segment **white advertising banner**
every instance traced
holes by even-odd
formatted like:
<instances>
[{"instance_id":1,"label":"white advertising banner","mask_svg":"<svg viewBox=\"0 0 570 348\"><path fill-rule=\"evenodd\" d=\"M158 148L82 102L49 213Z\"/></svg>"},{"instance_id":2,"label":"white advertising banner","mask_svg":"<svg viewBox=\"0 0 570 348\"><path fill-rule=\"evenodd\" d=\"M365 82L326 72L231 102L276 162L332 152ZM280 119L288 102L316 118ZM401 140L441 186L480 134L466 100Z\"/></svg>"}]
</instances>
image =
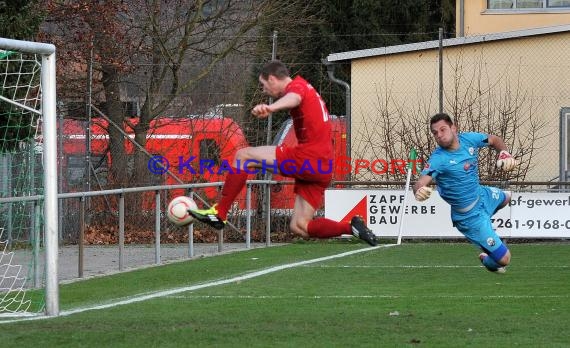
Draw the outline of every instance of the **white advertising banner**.
<instances>
[{"instance_id":1,"label":"white advertising banner","mask_svg":"<svg viewBox=\"0 0 570 348\"><path fill-rule=\"evenodd\" d=\"M494 216L495 222L499 230L508 230L511 237L559 237L566 238L570 237L570 193L513 193L511 201L509 205L510 214L508 219L504 221Z\"/></svg>"},{"instance_id":2,"label":"white advertising banner","mask_svg":"<svg viewBox=\"0 0 570 348\"><path fill-rule=\"evenodd\" d=\"M402 222L402 237L448 237L455 238L463 236L452 225L450 217L450 206L434 191L430 199L423 202L416 201L410 189L408 193L403 218L401 218L401 209L404 198L403 191L391 190L332 189L325 192L325 216L335 221L349 221L353 215L361 215L376 235L383 237L397 237ZM512 193L512 200L508 207L503 208L493 216L493 224L497 229L497 233L502 237L525 238L570 238L570 193Z\"/></svg>"}]
</instances>

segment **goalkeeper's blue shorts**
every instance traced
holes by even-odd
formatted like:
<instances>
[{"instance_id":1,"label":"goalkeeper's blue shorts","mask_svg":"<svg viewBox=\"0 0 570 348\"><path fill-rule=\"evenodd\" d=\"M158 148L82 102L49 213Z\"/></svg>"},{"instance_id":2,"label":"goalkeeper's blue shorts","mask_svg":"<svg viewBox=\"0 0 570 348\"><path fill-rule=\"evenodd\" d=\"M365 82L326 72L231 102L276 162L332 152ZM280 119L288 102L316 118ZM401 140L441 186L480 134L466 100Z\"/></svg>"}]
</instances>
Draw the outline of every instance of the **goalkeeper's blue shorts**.
<instances>
[{"instance_id":1,"label":"goalkeeper's blue shorts","mask_svg":"<svg viewBox=\"0 0 570 348\"><path fill-rule=\"evenodd\" d=\"M491 218L506 198L506 194L500 189L493 187L482 187L481 193L478 201L476 205L470 213L468 218L458 221L454 221L454 225L469 241L482 249L495 260L499 260L504 256L508 249L503 244L501 240L492 227Z\"/></svg>"}]
</instances>

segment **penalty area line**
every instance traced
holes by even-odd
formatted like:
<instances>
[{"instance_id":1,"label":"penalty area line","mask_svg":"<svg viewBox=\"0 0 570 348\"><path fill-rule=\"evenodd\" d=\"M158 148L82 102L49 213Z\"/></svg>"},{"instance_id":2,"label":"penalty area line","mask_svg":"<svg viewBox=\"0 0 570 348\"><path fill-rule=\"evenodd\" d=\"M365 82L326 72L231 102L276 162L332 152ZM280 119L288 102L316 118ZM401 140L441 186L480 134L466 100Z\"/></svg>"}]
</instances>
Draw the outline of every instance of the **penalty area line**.
<instances>
[{"instance_id":1,"label":"penalty area line","mask_svg":"<svg viewBox=\"0 0 570 348\"><path fill-rule=\"evenodd\" d=\"M283 270L297 267L344 257L360 253L395 246L398 244L386 244L354 250L350 251L309 260L301 261L288 264L280 265L234 277L200 284L167 290L160 291L132 297L118 301L104 304L63 311L60 312L59 317L72 315L89 311L106 309L145 301L163 297L172 296L181 293L191 291L243 281ZM0 320L0 324L16 322L20 321L39 320L52 318L56 318L59 316L33 316L35 317L12 319L14 320Z\"/></svg>"}]
</instances>

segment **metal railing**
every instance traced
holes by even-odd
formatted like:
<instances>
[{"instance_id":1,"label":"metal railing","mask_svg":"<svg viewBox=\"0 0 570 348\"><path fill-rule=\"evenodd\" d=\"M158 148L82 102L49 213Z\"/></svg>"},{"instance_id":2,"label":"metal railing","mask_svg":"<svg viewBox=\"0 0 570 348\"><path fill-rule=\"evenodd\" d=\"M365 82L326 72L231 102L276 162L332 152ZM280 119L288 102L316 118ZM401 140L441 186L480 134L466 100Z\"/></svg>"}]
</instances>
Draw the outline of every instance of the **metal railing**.
<instances>
[{"instance_id":1,"label":"metal railing","mask_svg":"<svg viewBox=\"0 0 570 348\"><path fill-rule=\"evenodd\" d=\"M154 228L154 260L156 264L161 264L161 221L164 212L161 208L161 191L180 189L189 190L192 198L206 203L203 199L194 194L192 190L208 187L221 187L224 182L215 182L211 183L201 183L154 186L115 189L96 191L65 193L57 194L60 202L67 199L79 199L80 203L79 207L78 272L78 277L82 279L84 272L84 245L86 221L85 198L100 196L118 196L119 200L117 215L118 225L119 271L123 271L125 267L124 257L125 253L125 195L129 193L154 192L154 217L155 221ZM247 180L246 185L246 210L245 249L251 249L252 201L252 187L256 185L263 185L268 186L278 184L289 184L293 182L279 182L272 180ZM34 202L34 206L39 207L39 202L45 198L42 194L31 196L0 198L0 205L18 202ZM192 223L188 227L188 258L195 257L194 244L194 227ZM264 214L266 225L265 246L271 246L270 229L271 213ZM39 227L38 214L34 214L30 223L35 224L34 241L39 244ZM218 229L218 252L223 252L224 231ZM33 267L37 270L34 274L39 275L39 255L36 255ZM264 201L264 210L270 212L270 202L269 198ZM34 245L34 253L38 253L40 248L38 244ZM227 227L240 231L233 225L228 222ZM41 283L40 278L33 281L35 286ZM264 190L268 193L272 190Z\"/></svg>"}]
</instances>

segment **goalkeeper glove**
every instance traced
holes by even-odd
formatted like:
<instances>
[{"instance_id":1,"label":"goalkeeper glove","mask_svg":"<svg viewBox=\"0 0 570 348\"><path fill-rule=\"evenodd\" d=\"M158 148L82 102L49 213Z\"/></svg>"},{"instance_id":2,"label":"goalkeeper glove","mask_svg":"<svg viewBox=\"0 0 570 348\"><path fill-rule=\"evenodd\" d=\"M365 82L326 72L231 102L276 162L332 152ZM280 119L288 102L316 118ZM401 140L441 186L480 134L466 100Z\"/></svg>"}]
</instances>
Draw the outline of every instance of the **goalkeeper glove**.
<instances>
[{"instance_id":1,"label":"goalkeeper glove","mask_svg":"<svg viewBox=\"0 0 570 348\"><path fill-rule=\"evenodd\" d=\"M499 154L496 164L498 168L504 171L510 171L514 169L517 164L518 164L516 160L508 151L504 150L501 150Z\"/></svg>"},{"instance_id":2,"label":"goalkeeper glove","mask_svg":"<svg viewBox=\"0 0 570 348\"><path fill-rule=\"evenodd\" d=\"M416 200L421 202L427 200L430 196L432 194L433 190L432 188L426 186L422 186L416 191L415 196Z\"/></svg>"}]
</instances>

